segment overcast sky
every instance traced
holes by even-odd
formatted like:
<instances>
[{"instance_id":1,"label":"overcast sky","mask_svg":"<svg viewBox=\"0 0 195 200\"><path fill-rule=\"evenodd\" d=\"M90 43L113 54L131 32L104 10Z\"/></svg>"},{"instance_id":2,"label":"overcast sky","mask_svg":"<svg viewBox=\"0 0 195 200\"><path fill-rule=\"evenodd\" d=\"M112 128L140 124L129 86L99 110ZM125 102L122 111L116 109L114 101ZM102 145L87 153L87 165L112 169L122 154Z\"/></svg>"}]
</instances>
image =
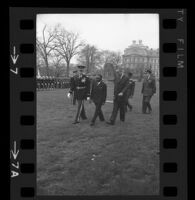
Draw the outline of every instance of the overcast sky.
<instances>
[{"instance_id":1,"label":"overcast sky","mask_svg":"<svg viewBox=\"0 0 195 200\"><path fill-rule=\"evenodd\" d=\"M52 27L59 23L69 31L75 31L79 33L81 38L91 45L94 45L98 48L103 50L108 49L106 50L120 51L123 53L125 48L132 44L132 40L142 40L143 44L155 49L159 47L159 18L158 14L38 14L37 17L37 35L39 36L42 29L45 24Z\"/></svg>"}]
</instances>

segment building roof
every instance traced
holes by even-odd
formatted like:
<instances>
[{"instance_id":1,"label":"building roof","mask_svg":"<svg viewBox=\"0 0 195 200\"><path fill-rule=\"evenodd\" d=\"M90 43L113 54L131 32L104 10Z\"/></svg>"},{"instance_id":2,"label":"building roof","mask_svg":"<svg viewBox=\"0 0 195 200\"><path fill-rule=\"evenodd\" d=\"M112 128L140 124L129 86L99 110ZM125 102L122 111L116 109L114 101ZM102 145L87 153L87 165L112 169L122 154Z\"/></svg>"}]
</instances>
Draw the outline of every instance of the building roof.
<instances>
[{"instance_id":1,"label":"building roof","mask_svg":"<svg viewBox=\"0 0 195 200\"><path fill-rule=\"evenodd\" d=\"M147 52L144 48L136 47L130 47L132 46L128 47L126 50L125 48L124 55L132 55L132 54L136 55L147 56Z\"/></svg>"},{"instance_id":2,"label":"building roof","mask_svg":"<svg viewBox=\"0 0 195 200\"><path fill-rule=\"evenodd\" d=\"M156 51L156 49L154 50L155 49L150 49L146 46L143 45L141 40L139 40L139 43L136 43L136 41L133 41L133 42L129 47L124 50L124 56L132 55L147 56L159 56L158 48Z\"/></svg>"}]
</instances>

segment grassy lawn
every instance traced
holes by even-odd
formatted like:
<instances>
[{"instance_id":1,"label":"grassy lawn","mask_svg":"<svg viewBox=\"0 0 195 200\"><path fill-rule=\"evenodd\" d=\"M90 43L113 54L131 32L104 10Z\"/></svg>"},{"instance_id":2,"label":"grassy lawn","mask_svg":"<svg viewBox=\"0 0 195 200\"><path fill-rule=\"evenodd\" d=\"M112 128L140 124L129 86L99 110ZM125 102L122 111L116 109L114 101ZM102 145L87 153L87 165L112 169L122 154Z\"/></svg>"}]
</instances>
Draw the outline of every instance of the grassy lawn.
<instances>
[{"instance_id":1,"label":"grassy lawn","mask_svg":"<svg viewBox=\"0 0 195 200\"><path fill-rule=\"evenodd\" d=\"M70 100L66 98L67 90L60 89L51 91L38 91L37 94L37 194L40 195L158 195L159 191L159 104L158 100L159 96L158 91L151 101L153 112L151 115L142 115L141 110L142 97L141 94L141 83L136 83L135 94L132 100L133 111L127 113L125 122L121 122L117 119L115 126L109 126L104 122L100 122L98 118L94 127L89 126L94 110L94 105L85 101L85 106L88 120L83 121L79 124L73 125L74 118L76 113L77 106L71 105ZM110 117L113 105L107 102L103 107L103 111L106 119ZM108 82L108 100L112 100L113 88L112 84Z\"/></svg>"}]
</instances>

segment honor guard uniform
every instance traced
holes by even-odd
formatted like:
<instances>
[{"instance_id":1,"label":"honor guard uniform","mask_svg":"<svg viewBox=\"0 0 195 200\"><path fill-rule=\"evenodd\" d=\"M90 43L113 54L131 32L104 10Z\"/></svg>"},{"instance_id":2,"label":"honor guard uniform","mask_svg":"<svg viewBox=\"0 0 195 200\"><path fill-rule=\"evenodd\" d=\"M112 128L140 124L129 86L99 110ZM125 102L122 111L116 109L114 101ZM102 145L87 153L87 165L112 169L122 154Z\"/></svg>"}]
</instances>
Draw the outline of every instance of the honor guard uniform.
<instances>
[{"instance_id":1,"label":"honor guard uniform","mask_svg":"<svg viewBox=\"0 0 195 200\"><path fill-rule=\"evenodd\" d=\"M43 77L40 77L40 89L44 90L43 89Z\"/></svg>"},{"instance_id":2,"label":"honor guard uniform","mask_svg":"<svg viewBox=\"0 0 195 200\"><path fill-rule=\"evenodd\" d=\"M43 88L44 90L46 87L46 77L44 75L42 80Z\"/></svg>"},{"instance_id":3,"label":"honor guard uniform","mask_svg":"<svg viewBox=\"0 0 195 200\"><path fill-rule=\"evenodd\" d=\"M48 80L48 89L51 89L51 77L49 75Z\"/></svg>"},{"instance_id":4,"label":"honor guard uniform","mask_svg":"<svg viewBox=\"0 0 195 200\"><path fill-rule=\"evenodd\" d=\"M48 89L48 76L45 76L45 81L44 79L45 83L45 89Z\"/></svg>"},{"instance_id":5,"label":"honor guard uniform","mask_svg":"<svg viewBox=\"0 0 195 200\"><path fill-rule=\"evenodd\" d=\"M80 122L80 118L85 119L87 119L84 107L84 100L89 100L90 94L90 83L89 79L85 74L84 76L83 71L85 67L86 66L78 66L78 74L74 79L71 84L69 94L68 92L68 96L70 99L70 95L74 92L75 98L77 101L78 106L77 111L77 112L74 123L72 124L76 124Z\"/></svg>"},{"instance_id":6,"label":"honor guard uniform","mask_svg":"<svg viewBox=\"0 0 195 200\"><path fill-rule=\"evenodd\" d=\"M37 77L36 78L37 88L36 86L37 90L40 89L40 79L41 78Z\"/></svg>"},{"instance_id":7,"label":"honor guard uniform","mask_svg":"<svg viewBox=\"0 0 195 200\"><path fill-rule=\"evenodd\" d=\"M53 76L51 80L51 88L54 89L55 81L54 82L55 77Z\"/></svg>"},{"instance_id":8,"label":"honor guard uniform","mask_svg":"<svg viewBox=\"0 0 195 200\"><path fill-rule=\"evenodd\" d=\"M59 89L60 86L59 77L56 81L56 87Z\"/></svg>"}]
</instances>

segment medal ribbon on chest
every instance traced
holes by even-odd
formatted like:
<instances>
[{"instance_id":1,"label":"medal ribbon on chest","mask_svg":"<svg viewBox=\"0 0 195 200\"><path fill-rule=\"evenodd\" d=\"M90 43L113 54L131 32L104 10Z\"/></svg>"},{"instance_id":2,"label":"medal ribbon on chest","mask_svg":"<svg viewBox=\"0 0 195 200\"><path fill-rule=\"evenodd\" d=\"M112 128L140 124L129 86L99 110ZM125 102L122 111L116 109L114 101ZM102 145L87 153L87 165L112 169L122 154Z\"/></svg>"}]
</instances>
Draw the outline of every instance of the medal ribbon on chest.
<instances>
[{"instance_id":1,"label":"medal ribbon on chest","mask_svg":"<svg viewBox=\"0 0 195 200\"><path fill-rule=\"evenodd\" d=\"M81 82L84 83L86 82L86 78L85 77L81 79Z\"/></svg>"}]
</instances>

